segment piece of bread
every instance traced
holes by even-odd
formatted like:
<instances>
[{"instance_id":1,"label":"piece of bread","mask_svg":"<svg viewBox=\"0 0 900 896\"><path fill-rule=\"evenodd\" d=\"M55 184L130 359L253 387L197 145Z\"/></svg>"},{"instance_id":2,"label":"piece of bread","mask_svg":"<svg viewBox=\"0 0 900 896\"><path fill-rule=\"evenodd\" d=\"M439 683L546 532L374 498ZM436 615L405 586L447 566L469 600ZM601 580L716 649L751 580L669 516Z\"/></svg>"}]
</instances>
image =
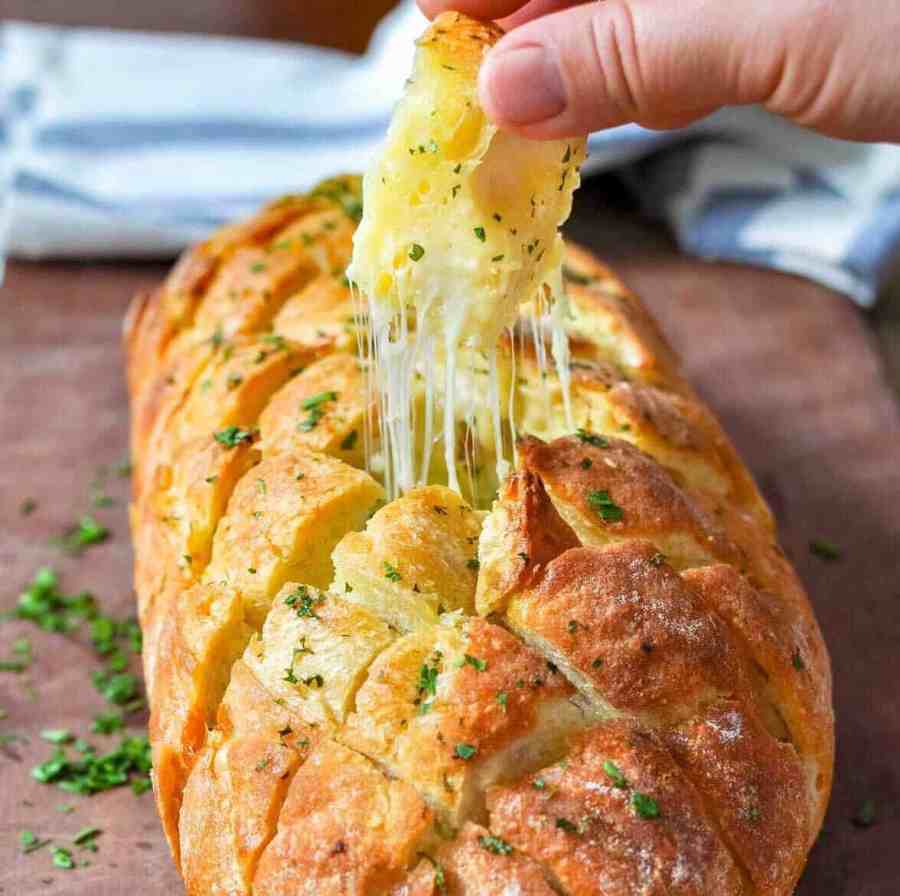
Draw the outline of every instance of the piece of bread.
<instances>
[{"instance_id":1,"label":"piece of bread","mask_svg":"<svg viewBox=\"0 0 900 896\"><path fill-rule=\"evenodd\" d=\"M823 818L831 783L834 744L829 659L803 589L778 547L772 517L727 438L682 377L677 360L636 298L606 268L575 246L566 250L573 425L567 424L560 382L519 339L514 387L519 433L516 468L487 507L475 507L437 481L385 504L381 482L364 467L371 403L356 353L362 321L344 276L360 204L357 178L327 181L309 195L286 198L186 253L162 288L135 300L126 330L133 441L135 578L144 632L156 796L166 833L190 894L417 896L645 894L784 896L792 892ZM452 32L462 20L450 15L434 27Z\"/></svg>"}]
</instances>

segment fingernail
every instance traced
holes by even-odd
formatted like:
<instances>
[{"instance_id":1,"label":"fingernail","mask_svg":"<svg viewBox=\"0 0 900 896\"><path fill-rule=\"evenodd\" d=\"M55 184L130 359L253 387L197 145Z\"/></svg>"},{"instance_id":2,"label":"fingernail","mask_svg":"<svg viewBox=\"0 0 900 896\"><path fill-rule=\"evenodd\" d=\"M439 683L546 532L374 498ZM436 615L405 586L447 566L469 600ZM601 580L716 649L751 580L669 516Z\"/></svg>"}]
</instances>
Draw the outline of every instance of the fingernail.
<instances>
[{"instance_id":1,"label":"fingernail","mask_svg":"<svg viewBox=\"0 0 900 896\"><path fill-rule=\"evenodd\" d=\"M526 45L507 49L499 48L489 53L481 70L481 88L483 101L491 116L503 122L518 125L533 124L558 116L566 107L566 96L561 74L552 53L541 45Z\"/></svg>"}]
</instances>

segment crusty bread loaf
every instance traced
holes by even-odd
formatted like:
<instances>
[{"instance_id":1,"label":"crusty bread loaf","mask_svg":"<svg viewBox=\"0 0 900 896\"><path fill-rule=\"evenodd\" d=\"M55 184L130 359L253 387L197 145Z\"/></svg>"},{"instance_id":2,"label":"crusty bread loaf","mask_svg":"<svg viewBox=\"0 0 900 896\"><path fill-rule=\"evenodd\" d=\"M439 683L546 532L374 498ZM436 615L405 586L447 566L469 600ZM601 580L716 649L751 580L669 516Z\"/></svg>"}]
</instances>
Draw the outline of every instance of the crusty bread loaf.
<instances>
[{"instance_id":1,"label":"crusty bread loaf","mask_svg":"<svg viewBox=\"0 0 900 896\"><path fill-rule=\"evenodd\" d=\"M517 357L518 462L489 509L474 507L442 484L427 484L385 505L382 486L365 468L364 430L369 401L357 352L359 320L344 275L359 210L359 182L348 177L325 182L309 195L285 198L184 254L163 287L135 300L126 328L134 469L135 580L144 632L156 798L169 842L191 895L412 894L678 894L778 896L792 892L823 817L833 773L833 729L829 659L803 589L778 547L771 515L725 435L679 373L677 360L638 301L603 265L572 245L566 251L574 431L562 411L558 383L525 343Z\"/></svg>"}]
</instances>

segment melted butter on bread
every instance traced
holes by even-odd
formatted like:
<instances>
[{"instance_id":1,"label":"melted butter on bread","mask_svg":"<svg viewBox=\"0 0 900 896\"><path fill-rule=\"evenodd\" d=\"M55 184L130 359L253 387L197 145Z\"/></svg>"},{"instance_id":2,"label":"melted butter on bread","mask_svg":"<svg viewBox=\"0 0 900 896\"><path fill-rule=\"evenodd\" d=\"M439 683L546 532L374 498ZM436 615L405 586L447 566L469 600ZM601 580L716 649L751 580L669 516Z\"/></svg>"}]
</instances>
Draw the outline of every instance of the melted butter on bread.
<instances>
[{"instance_id":1,"label":"melted butter on bread","mask_svg":"<svg viewBox=\"0 0 900 896\"><path fill-rule=\"evenodd\" d=\"M380 399L387 486L391 495L434 479L432 449L443 443L443 471L450 486L459 491L458 465L478 466L491 457L502 474L509 421L503 377L510 360L498 356L498 340L514 323L522 305L530 304L536 338L543 344L543 332L549 325L553 355L562 380L568 375L568 346L562 325L567 310L561 274L563 249L559 228L569 215L585 149L583 140L533 141L497 129L486 117L477 99L477 74L486 50L503 34L499 28L452 12L440 16L419 40L413 75L395 112L384 149L364 178L364 215L355 237L349 277L368 300L371 347ZM484 449L473 462L465 441Z\"/></svg>"}]
</instances>

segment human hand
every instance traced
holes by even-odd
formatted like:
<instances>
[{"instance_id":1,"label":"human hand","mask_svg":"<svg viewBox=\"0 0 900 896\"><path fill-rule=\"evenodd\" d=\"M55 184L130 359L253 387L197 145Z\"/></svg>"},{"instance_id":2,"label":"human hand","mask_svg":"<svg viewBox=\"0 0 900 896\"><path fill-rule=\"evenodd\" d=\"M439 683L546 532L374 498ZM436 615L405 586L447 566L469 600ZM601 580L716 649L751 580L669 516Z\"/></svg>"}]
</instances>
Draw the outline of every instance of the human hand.
<instances>
[{"instance_id":1,"label":"human hand","mask_svg":"<svg viewBox=\"0 0 900 896\"><path fill-rule=\"evenodd\" d=\"M759 104L793 122L831 136L862 141L900 141L900 0L600 0L579 4L574 0L417 0L428 16L451 8L482 19L497 19L508 32L489 53L480 73L480 96L486 111L500 126L536 138L559 138L633 122L658 130L683 126L726 105Z\"/></svg>"}]
</instances>

